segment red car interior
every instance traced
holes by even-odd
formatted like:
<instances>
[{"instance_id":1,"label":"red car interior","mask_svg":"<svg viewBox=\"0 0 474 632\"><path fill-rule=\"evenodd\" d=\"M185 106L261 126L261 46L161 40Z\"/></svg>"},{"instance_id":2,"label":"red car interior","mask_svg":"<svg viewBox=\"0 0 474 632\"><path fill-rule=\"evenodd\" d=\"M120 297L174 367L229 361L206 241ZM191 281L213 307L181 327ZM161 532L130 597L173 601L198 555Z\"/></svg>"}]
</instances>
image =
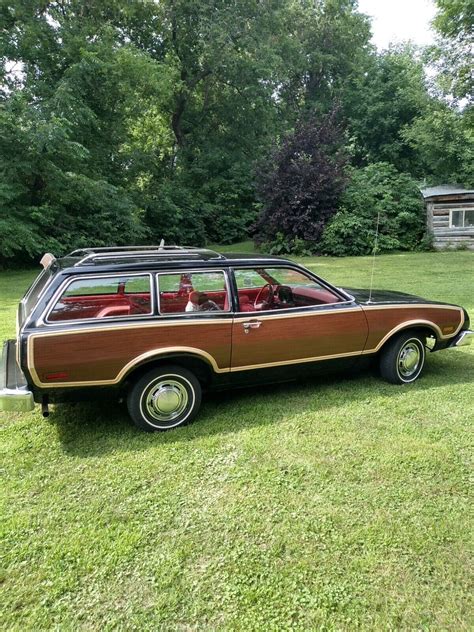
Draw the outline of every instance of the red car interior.
<instances>
[{"instance_id":1,"label":"red car interior","mask_svg":"<svg viewBox=\"0 0 474 632\"><path fill-rule=\"evenodd\" d=\"M150 293L135 293L133 294L110 294L62 297L48 317L48 321L59 321L79 319L88 319L151 313L151 298Z\"/></svg>"},{"instance_id":2,"label":"red car interior","mask_svg":"<svg viewBox=\"0 0 474 632\"><path fill-rule=\"evenodd\" d=\"M151 298L150 293L118 293L116 294L99 294L95 295L62 297L49 316L49 321L57 321L125 316L151 313ZM286 286L273 286L274 292L274 297L269 303L264 300L255 305L257 297L263 288L247 288L238 291L241 312L253 312L265 309L275 309L337 303L342 300L328 290L301 286L290 289L291 301L281 301L278 295L279 289ZM187 287L185 291L180 290L173 292L164 291L160 293L160 314L184 313L191 293ZM205 295L223 311L229 311L229 304L227 291L207 291Z\"/></svg>"},{"instance_id":3,"label":"red car interior","mask_svg":"<svg viewBox=\"0 0 474 632\"><path fill-rule=\"evenodd\" d=\"M160 313L184 313L187 304L190 299L190 295L195 292L164 292L160 292ZM206 291L205 294L210 300L216 303L221 310L229 311L229 307L227 293L223 290L221 291Z\"/></svg>"}]
</instances>

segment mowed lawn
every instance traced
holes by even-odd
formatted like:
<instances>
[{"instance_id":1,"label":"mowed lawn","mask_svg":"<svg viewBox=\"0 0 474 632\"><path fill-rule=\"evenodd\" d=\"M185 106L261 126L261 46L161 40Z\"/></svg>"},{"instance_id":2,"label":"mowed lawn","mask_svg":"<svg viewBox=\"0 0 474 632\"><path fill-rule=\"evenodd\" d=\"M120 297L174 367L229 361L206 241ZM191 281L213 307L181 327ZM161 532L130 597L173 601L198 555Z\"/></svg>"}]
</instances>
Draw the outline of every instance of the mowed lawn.
<instances>
[{"instance_id":1,"label":"mowed lawn","mask_svg":"<svg viewBox=\"0 0 474 632\"><path fill-rule=\"evenodd\" d=\"M425 375L414 385L399 387L383 383L372 373L214 395L205 400L199 419L191 426L161 434L142 434L130 424L124 407L112 401L58 407L47 421L39 413L2 415L2 569L0 589L1 626L7 630L287 630L471 630L473 625L472 592L472 447L474 412L474 349L448 350L428 357ZM474 254L466 252L378 256L374 285L465 305L474 321ZM338 286L368 287L371 258L313 258L300 261ZM16 304L35 272L0 273L1 337L14 336Z\"/></svg>"}]
</instances>

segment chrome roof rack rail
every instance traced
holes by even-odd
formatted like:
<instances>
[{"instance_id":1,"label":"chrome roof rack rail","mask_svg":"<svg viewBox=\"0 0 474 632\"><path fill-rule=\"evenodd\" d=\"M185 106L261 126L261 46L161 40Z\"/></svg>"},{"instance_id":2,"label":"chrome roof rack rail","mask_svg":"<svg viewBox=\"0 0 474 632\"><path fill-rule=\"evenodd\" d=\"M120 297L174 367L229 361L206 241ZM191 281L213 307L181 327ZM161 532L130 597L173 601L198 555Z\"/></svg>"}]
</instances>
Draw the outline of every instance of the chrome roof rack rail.
<instances>
[{"instance_id":1,"label":"chrome roof rack rail","mask_svg":"<svg viewBox=\"0 0 474 632\"><path fill-rule=\"evenodd\" d=\"M100 247L90 247L77 249L66 255L66 257L73 257L97 253L105 253L109 252L114 253L120 253L128 251L136 252L137 251L160 250L178 250L187 249L186 247L174 245L167 245L161 244L159 245L140 245L122 246Z\"/></svg>"},{"instance_id":2,"label":"chrome roof rack rail","mask_svg":"<svg viewBox=\"0 0 474 632\"><path fill-rule=\"evenodd\" d=\"M184 257L198 257L204 253L208 253L213 255L217 258L223 258L223 256L214 251L203 248L198 248L179 246L169 246L160 244L160 246L137 246L119 247L89 248L79 249L66 256L71 257L82 257L75 265L75 267L87 265L90 263L102 261L134 259L145 258L154 258L158 259L176 255Z\"/></svg>"}]
</instances>

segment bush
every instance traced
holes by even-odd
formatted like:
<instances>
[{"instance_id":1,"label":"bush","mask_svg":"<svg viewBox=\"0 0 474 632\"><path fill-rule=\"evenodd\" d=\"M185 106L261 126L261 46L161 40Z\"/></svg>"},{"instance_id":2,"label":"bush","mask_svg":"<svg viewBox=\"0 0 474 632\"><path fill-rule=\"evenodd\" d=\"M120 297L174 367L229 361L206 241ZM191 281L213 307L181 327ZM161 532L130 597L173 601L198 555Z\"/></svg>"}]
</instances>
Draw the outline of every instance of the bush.
<instances>
[{"instance_id":1,"label":"bush","mask_svg":"<svg viewBox=\"0 0 474 632\"><path fill-rule=\"evenodd\" d=\"M343 195L339 212L334 216L325 229L321 242L322 253L337 256L370 254L374 248L377 220L380 215L379 227L378 251L385 252L397 250L415 250L423 247L425 228L425 210L417 184L408 174L400 173L389 163L375 163L364 168L353 171L351 181Z\"/></svg>"},{"instance_id":2,"label":"bush","mask_svg":"<svg viewBox=\"0 0 474 632\"><path fill-rule=\"evenodd\" d=\"M299 238L287 238L283 233L278 232L274 240L262 244L262 250L273 255L282 255L291 254L297 256L310 256L314 251L314 244Z\"/></svg>"}]
</instances>

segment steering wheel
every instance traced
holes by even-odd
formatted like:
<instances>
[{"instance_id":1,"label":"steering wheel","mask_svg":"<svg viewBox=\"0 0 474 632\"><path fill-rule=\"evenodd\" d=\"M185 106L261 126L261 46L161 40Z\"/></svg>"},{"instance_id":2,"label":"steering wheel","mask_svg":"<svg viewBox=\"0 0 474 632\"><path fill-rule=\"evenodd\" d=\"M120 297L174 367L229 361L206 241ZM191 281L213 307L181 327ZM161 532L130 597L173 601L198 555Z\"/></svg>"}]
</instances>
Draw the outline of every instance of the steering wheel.
<instances>
[{"instance_id":1,"label":"steering wheel","mask_svg":"<svg viewBox=\"0 0 474 632\"><path fill-rule=\"evenodd\" d=\"M257 295L255 299L254 304L255 309L262 309L263 304L266 303L267 306L271 306L274 301L274 290L272 284L266 283L260 290ZM268 290L268 298L265 300L262 299L265 290Z\"/></svg>"}]
</instances>

